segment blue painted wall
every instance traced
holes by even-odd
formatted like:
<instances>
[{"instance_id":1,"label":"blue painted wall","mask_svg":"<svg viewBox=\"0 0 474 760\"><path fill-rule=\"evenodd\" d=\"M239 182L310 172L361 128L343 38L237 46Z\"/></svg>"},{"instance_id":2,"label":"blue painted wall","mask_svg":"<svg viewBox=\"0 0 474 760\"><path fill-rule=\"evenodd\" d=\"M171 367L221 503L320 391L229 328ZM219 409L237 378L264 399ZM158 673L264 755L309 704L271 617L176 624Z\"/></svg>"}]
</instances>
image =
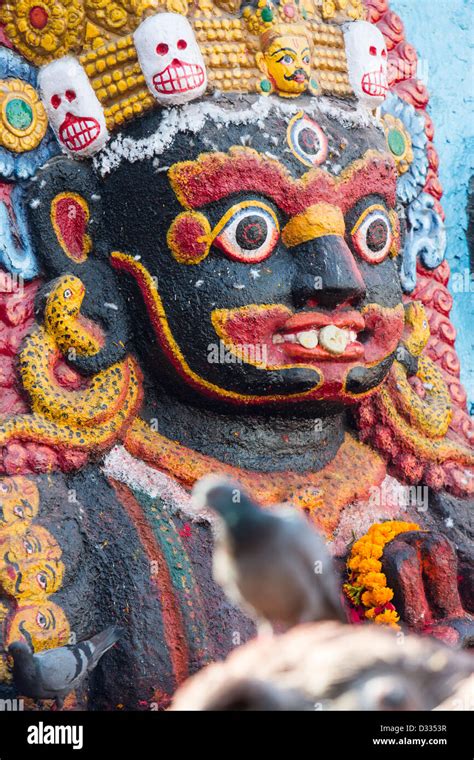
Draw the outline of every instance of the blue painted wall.
<instances>
[{"instance_id":1,"label":"blue painted wall","mask_svg":"<svg viewBox=\"0 0 474 760\"><path fill-rule=\"evenodd\" d=\"M467 227L467 193L469 181L474 172L474 15L472 0L391 0L391 9L401 17L405 26L406 38L417 50L419 58L419 76L427 85L430 95L429 111L435 126L435 145L440 157L440 180L444 190L442 204L446 214L447 242L447 256L452 272L450 288L455 300L451 318L457 330L456 348L461 362L461 378L468 394L470 411L474 414L474 277L469 287L469 255L465 232Z\"/></svg>"}]
</instances>

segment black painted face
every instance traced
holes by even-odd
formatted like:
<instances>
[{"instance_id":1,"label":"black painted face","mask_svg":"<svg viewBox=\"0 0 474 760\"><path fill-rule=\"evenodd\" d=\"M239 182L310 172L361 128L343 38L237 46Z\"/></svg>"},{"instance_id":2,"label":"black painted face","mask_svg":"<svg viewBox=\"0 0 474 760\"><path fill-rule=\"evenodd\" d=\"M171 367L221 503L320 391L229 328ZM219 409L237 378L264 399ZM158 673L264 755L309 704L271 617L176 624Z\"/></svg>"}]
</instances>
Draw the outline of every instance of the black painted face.
<instances>
[{"instance_id":1,"label":"black painted face","mask_svg":"<svg viewBox=\"0 0 474 760\"><path fill-rule=\"evenodd\" d=\"M300 112L269 97L264 115L259 100L233 97L202 105L201 111L194 104L168 112L156 111L128 127L95 161L109 173L93 175L88 164L59 159L44 169L41 202L31 203L30 221L48 277L69 273L79 276L86 289L81 313L100 325L106 338L97 356L77 358L77 369L90 375L120 359L132 344L140 349L159 381L204 403L287 406L322 400L346 404L377 387L388 372L403 328L403 305L395 255L398 248L398 219L394 211L396 174L380 131L358 125L349 109L332 119L319 111L316 99L302 98ZM126 312L136 335L130 343Z\"/></svg>"},{"instance_id":2,"label":"black painted face","mask_svg":"<svg viewBox=\"0 0 474 760\"><path fill-rule=\"evenodd\" d=\"M107 210L107 241L111 249L121 253L113 258L116 268L127 271L139 285L160 357L149 344L160 372L165 365L167 377L178 377L200 394L234 403L292 403L304 400L327 399L348 402L378 385L387 373L403 328L403 305L394 254L398 247L398 221L393 210L396 177L379 132L370 128L345 129L322 114L271 114L257 123L225 124L225 111L197 132L178 132L163 155L131 163L124 161L105 181L104 205ZM155 115L146 128L158 134L167 133ZM146 141L145 126L140 125L130 139Z\"/></svg>"}]
</instances>

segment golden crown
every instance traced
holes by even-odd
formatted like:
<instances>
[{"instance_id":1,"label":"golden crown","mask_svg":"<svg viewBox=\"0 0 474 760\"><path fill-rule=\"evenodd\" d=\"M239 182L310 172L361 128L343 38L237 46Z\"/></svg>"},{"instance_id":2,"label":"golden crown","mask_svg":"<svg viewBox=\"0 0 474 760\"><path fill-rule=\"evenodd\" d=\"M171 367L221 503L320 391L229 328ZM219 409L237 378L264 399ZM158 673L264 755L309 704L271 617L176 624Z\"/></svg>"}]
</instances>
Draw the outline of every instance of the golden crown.
<instances>
[{"instance_id":1,"label":"golden crown","mask_svg":"<svg viewBox=\"0 0 474 760\"><path fill-rule=\"evenodd\" d=\"M206 65L209 87L230 92L261 92L262 73L256 62L256 55L267 32L280 29L293 34L304 34L310 43L312 70L322 93L345 97L351 95L341 24L346 21L366 18L362 0L220 0L197 0L193 3L178 0L6 0L0 8L0 23L4 24L6 34L19 52L34 65L43 65L68 54L76 55L83 66L104 109L107 125L110 130L156 106L156 101L148 89L139 64L132 33L147 16L163 11L179 13L187 17L192 26Z\"/></svg>"}]
</instances>

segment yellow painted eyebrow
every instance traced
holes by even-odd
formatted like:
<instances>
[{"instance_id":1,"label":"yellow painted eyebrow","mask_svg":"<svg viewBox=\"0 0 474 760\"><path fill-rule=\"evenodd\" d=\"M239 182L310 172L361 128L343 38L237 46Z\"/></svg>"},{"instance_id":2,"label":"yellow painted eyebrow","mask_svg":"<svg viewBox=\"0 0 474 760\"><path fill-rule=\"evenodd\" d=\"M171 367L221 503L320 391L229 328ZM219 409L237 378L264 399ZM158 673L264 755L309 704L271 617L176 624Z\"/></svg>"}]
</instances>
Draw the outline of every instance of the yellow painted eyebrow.
<instances>
[{"instance_id":1,"label":"yellow painted eyebrow","mask_svg":"<svg viewBox=\"0 0 474 760\"><path fill-rule=\"evenodd\" d=\"M358 219L351 231L350 235L354 235L370 213L374 211L378 211L383 212L388 219L388 211L383 205L379 204L373 204L365 209L361 214Z\"/></svg>"},{"instance_id":2,"label":"yellow painted eyebrow","mask_svg":"<svg viewBox=\"0 0 474 760\"><path fill-rule=\"evenodd\" d=\"M231 218L240 210L247 208L259 208L269 213L275 223L276 229L280 232L279 222L277 217L273 210L268 205L261 201L255 200L250 200L237 203L227 210L208 235L204 235L199 238L199 242L203 241L211 243L223 229Z\"/></svg>"},{"instance_id":3,"label":"yellow painted eyebrow","mask_svg":"<svg viewBox=\"0 0 474 760\"><path fill-rule=\"evenodd\" d=\"M327 203L322 202L313 205L290 219L285 226L282 232L282 240L286 247L291 248L319 237L330 235L335 235L343 237L345 233L345 226L344 217L340 208Z\"/></svg>"}]
</instances>

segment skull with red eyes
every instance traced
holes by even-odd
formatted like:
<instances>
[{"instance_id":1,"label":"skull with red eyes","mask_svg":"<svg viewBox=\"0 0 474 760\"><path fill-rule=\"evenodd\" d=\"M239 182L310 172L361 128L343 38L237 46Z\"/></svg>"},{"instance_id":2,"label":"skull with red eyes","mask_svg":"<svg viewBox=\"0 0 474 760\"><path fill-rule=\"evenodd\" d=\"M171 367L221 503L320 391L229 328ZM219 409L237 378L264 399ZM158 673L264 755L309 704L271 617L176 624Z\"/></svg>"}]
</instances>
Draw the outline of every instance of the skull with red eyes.
<instances>
[{"instance_id":1,"label":"skull with red eyes","mask_svg":"<svg viewBox=\"0 0 474 760\"><path fill-rule=\"evenodd\" d=\"M39 74L39 83L42 99L52 127L62 147L73 156L83 157L92 155L104 146L108 138L108 134L103 109L94 91L84 70L77 60L71 57L64 57L42 68Z\"/></svg>"},{"instance_id":2,"label":"skull with red eyes","mask_svg":"<svg viewBox=\"0 0 474 760\"><path fill-rule=\"evenodd\" d=\"M375 25L365 21L357 21L347 25L344 32L349 78L351 85L358 100L370 108L375 108L382 104L386 97L388 91L387 70L387 52L383 35Z\"/></svg>"},{"instance_id":3,"label":"skull with red eyes","mask_svg":"<svg viewBox=\"0 0 474 760\"><path fill-rule=\"evenodd\" d=\"M159 104L181 104L198 97L206 91L207 77L204 61L190 24L183 15L172 13L161 13L149 18L142 23L133 35L139 62L149 89Z\"/></svg>"}]
</instances>

